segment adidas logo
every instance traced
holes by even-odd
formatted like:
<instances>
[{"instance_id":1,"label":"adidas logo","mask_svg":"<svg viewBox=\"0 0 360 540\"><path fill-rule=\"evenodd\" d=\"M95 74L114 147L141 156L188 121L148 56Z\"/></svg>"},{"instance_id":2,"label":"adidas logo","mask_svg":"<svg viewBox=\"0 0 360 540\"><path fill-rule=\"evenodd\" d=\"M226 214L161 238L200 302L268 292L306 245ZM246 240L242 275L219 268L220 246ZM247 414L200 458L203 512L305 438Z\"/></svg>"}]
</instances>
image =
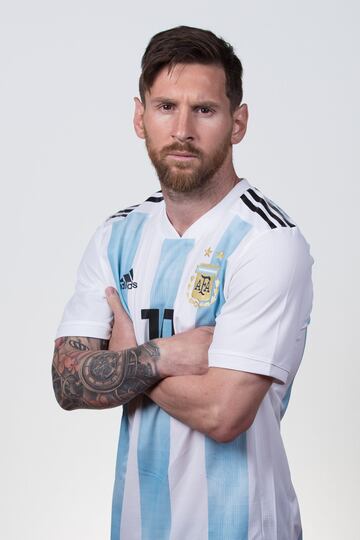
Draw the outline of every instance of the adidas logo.
<instances>
[{"instance_id":1,"label":"adidas logo","mask_svg":"<svg viewBox=\"0 0 360 540\"><path fill-rule=\"evenodd\" d=\"M132 268L129 272L129 273L124 274L124 275L120 280L120 288L123 289L130 289L137 288L137 282L133 281L133 270Z\"/></svg>"}]
</instances>

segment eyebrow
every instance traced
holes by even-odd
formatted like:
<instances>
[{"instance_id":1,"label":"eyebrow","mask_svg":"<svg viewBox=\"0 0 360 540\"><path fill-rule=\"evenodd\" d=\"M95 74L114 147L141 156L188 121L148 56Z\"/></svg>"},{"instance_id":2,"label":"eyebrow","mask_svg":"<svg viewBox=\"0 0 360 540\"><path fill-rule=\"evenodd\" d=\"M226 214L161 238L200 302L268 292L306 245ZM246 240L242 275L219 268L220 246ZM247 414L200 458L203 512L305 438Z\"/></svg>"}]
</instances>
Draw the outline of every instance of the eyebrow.
<instances>
[{"instance_id":1,"label":"eyebrow","mask_svg":"<svg viewBox=\"0 0 360 540\"><path fill-rule=\"evenodd\" d=\"M191 106L198 107L219 108L220 104L217 102L210 100L200 100L194 104ZM176 104L176 100L165 96L160 96L149 100L152 104L167 103L172 103Z\"/></svg>"}]
</instances>

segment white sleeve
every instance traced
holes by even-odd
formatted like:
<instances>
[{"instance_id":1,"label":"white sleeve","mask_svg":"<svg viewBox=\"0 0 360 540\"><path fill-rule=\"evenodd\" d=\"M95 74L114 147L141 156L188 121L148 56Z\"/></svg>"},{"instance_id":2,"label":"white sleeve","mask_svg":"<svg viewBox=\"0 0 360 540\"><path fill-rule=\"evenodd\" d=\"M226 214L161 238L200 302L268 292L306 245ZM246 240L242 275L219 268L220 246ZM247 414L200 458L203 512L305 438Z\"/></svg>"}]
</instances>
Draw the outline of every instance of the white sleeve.
<instances>
[{"instance_id":1,"label":"white sleeve","mask_svg":"<svg viewBox=\"0 0 360 540\"><path fill-rule=\"evenodd\" d=\"M313 260L309 252L309 246L297 228L271 230L252 240L242 253L239 251L234 260L229 260L228 274L229 278L225 286L225 302L217 318L212 345L209 350L209 366L238 370L271 376L278 382L285 384L290 373L294 377L300 363L312 305L312 290L311 271Z\"/></svg>"},{"instance_id":2,"label":"white sleeve","mask_svg":"<svg viewBox=\"0 0 360 540\"><path fill-rule=\"evenodd\" d=\"M91 239L85 251L78 270L75 291L73 295L66 305L61 322L56 333L56 337L69 336L82 336L109 339L111 331L112 313L107 303L105 292L106 286L116 286L107 256L107 248L112 227L108 224L99 227Z\"/></svg>"}]
</instances>

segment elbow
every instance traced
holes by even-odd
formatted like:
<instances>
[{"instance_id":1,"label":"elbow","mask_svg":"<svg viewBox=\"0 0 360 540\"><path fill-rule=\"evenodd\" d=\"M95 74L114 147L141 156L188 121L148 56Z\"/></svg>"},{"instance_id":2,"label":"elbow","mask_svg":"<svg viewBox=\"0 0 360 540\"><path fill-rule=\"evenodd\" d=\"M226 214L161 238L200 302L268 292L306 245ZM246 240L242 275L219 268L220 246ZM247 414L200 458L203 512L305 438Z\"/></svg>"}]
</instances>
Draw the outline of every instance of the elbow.
<instances>
[{"instance_id":1,"label":"elbow","mask_svg":"<svg viewBox=\"0 0 360 540\"><path fill-rule=\"evenodd\" d=\"M233 441L243 433L247 431L251 426L255 418L251 416L240 418L230 418L220 414L218 419L211 430L207 435L218 443L229 443Z\"/></svg>"},{"instance_id":2,"label":"elbow","mask_svg":"<svg viewBox=\"0 0 360 540\"><path fill-rule=\"evenodd\" d=\"M68 411L74 410L80 408L79 404L78 404L76 399L70 399L65 395L63 387L63 382L60 376L57 371L53 364L52 369L52 381L53 389L55 396L56 400L61 408Z\"/></svg>"},{"instance_id":3,"label":"elbow","mask_svg":"<svg viewBox=\"0 0 360 540\"><path fill-rule=\"evenodd\" d=\"M223 426L219 426L219 428L215 430L208 434L210 438L212 438L215 442L220 443L229 443L233 441L246 430L240 429L239 428L235 429L228 429L227 427Z\"/></svg>"},{"instance_id":4,"label":"elbow","mask_svg":"<svg viewBox=\"0 0 360 540\"><path fill-rule=\"evenodd\" d=\"M80 406L73 401L68 400L66 397L61 394L57 393L55 393L56 400L59 405L62 409L66 411L70 411L75 410L81 408Z\"/></svg>"}]
</instances>

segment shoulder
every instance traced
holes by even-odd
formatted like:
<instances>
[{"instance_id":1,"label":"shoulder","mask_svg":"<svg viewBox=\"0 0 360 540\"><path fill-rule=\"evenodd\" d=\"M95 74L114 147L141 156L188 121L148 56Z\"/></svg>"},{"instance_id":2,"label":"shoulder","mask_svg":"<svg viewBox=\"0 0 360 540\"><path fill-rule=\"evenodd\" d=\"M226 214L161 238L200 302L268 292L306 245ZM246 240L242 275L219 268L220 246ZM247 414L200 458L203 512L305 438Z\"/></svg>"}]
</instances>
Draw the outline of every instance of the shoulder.
<instances>
[{"instance_id":1,"label":"shoulder","mask_svg":"<svg viewBox=\"0 0 360 540\"><path fill-rule=\"evenodd\" d=\"M249 223L254 232L260 234L269 230L292 228L298 227L293 219L277 204L255 187L250 184L245 178L240 184L239 196L233 208L236 213L245 221Z\"/></svg>"},{"instance_id":2,"label":"shoulder","mask_svg":"<svg viewBox=\"0 0 360 540\"><path fill-rule=\"evenodd\" d=\"M112 223L126 219L129 215L134 214L140 213L150 215L157 213L164 199L161 190L149 196L144 202L136 204L117 211L108 218L105 223Z\"/></svg>"},{"instance_id":3,"label":"shoulder","mask_svg":"<svg viewBox=\"0 0 360 540\"><path fill-rule=\"evenodd\" d=\"M232 209L236 216L248 224L248 233L243 241L233 253L233 260L243 262L255 256L264 260L265 254L270 261L277 260L279 264L283 264L287 261L293 263L298 259L313 263L310 253L310 247L295 220L291 217L277 204L255 187L253 187L246 180Z\"/></svg>"},{"instance_id":4,"label":"shoulder","mask_svg":"<svg viewBox=\"0 0 360 540\"><path fill-rule=\"evenodd\" d=\"M87 259L92 258L98 258L100 254L104 255L107 251L111 239L114 232L120 232L127 229L127 225L136 222L144 222L149 216L156 214L159 210L164 198L160 190L141 203L132 205L122 209L116 212L102 222L96 229L89 241L85 251L85 255Z\"/></svg>"},{"instance_id":5,"label":"shoulder","mask_svg":"<svg viewBox=\"0 0 360 540\"><path fill-rule=\"evenodd\" d=\"M113 232L126 229L128 225L132 225L136 222L145 222L147 218L158 213L163 203L163 196L161 190L149 196L143 203L134 204L119 210L104 220L97 228L91 240L91 243L99 248L106 246L109 242Z\"/></svg>"}]
</instances>

